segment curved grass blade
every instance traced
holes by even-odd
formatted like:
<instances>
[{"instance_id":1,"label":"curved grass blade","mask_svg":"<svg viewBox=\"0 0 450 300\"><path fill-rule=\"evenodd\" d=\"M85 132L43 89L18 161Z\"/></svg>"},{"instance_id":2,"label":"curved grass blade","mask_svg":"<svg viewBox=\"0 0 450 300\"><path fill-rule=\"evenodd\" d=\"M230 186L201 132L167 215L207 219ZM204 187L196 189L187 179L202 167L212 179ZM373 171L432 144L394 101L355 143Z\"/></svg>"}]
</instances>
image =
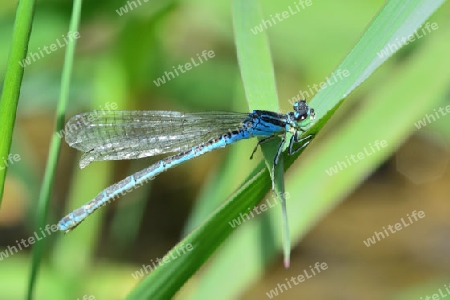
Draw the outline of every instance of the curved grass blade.
<instances>
[{"instance_id":1,"label":"curved grass blade","mask_svg":"<svg viewBox=\"0 0 450 300\"><path fill-rule=\"evenodd\" d=\"M409 0L405 1L397 0L386 1L386 3L365 31L356 44L342 62L330 76L338 75L339 70L348 70L350 74L344 78L340 77L339 84L333 86L333 88L328 88L321 90L311 102L311 106L317 110L316 119L320 119L329 110L334 107L344 98L363 82L384 62L397 51L402 47L398 47L391 52L389 45L398 45L398 41L413 35L418 28L444 3L444 0Z\"/></svg>"},{"instance_id":2,"label":"curved grass blade","mask_svg":"<svg viewBox=\"0 0 450 300\"><path fill-rule=\"evenodd\" d=\"M249 105L250 110L257 109L261 109L273 111L279 111L278 100L274 75L274 71L270 51L268 39L266 33L255 34L250 29L264 18L258 0L243 1L241 0L233 0L232 7L233 25L239 64L247 101ZM283 160L281 158L278 164L272 172L273 176L275 191L282 205L283 223L283 227L282 231L284 243L284 263L285 267L289 267L290 255L290 242L286 203L284 196ZM260 146L265 159L268 170L272 170L274 157L280 143L279 138Z\"/></svg>"},{"instance_id":3,"label":"curved grass blade","mask_svg":"<svg viewBox=\"0 0 450 300\"><path fill-rule=\"evenodd\" d=\"M66 108L68 100L71 75L74 55L76 43L76 39L70 39L66 49L64 65L61 81L61 90L57 108L55 132L52 136L47 163L38 201L37 214L37 224L36 228L40 228L45 227L52 188L55 179L56 167L61 145L61 139L57 133L61 131L64 125ZM34 246L32 253L32 263L28 286L28 293L27 298L32 299L43 250L46 239L38 241ZM71 21L69 29L72 32L78 32L79 23L81 12L81 0L76 0L73 5L73 9Z\"/></svg>"},{"instance_id":4,"label":"curved grass blade","mask_svg":"<svg viewBox=\"0 0 450 300\"><path fill-rule=\"evenodd\" d=\"M2 124L0 127L0 136L3 140L0 144L0 157L8 157L12 140L12 134L16 116L16 112L19 99L21 83L23 77L24 69L19 63L26 58L34 13L35 0L25 0L18 3L16 18L13 31L11 47L0 101L0 120ZM7 164L4 168L0 168L0 206L3 197L4 185L7 169Z\"/></svg>"}]
</instances>

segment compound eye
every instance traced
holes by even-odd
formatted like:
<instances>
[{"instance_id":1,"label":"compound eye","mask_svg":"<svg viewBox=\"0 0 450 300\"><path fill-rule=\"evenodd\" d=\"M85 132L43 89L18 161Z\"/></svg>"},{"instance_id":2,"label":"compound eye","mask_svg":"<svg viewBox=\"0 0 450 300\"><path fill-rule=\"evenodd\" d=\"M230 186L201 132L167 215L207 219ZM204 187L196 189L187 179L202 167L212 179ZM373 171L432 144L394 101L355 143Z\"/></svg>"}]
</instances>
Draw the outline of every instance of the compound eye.
<instances>
[{"instance_id":1,"label":"compound eye","mask_svg":"<svg viewBox=\"0 0 450 300\"><path fill-rule=\"evenodd\" d=\"M295 103L293 107L294 111L300 112L301 111L307 110L308 107L305 100L301 100L296 102Z\"/></svg>"},{"instance_id":2,"label":"compound eye","mask_svg":"<svg viewBox=\"0 0 450 300\"><path fill-rule=\"evenodd\" d=\"M305 120L308 116L307 112L301 114L297 113L296 120L299 121Z\"/></svg>"}]
</instances>

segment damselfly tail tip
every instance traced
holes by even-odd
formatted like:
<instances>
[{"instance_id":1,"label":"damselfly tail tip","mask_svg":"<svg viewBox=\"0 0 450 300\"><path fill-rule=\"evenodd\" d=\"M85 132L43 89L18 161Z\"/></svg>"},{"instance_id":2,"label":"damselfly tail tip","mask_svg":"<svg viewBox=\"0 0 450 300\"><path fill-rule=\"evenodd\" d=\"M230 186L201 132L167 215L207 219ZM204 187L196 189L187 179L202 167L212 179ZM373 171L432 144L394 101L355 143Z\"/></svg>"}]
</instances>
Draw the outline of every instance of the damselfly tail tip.
<instances>
[{"instance_id":1,"label":"damselfly tail tip","mask_svg":"<svg viewBox=\"0 0 450 300\"><path fill-rule=\"evenodd\" d=\"M59 231L63 231L66 234L71 230L66 227L62 219L61 221L58 222L57 227Z\"/></svg>"},{"instance_id":2,"label":"damselfly tail tip","mask_svg":"<svg viewBox=\"0 0 450 300\"><path fill-rule=\"evenodd\" d=\"M59 231L63 231L66 234L73 230L78 224L74 224L72 220L69 215L67 215L58 222L57 227Z\"/></svg>"}]
</instances>

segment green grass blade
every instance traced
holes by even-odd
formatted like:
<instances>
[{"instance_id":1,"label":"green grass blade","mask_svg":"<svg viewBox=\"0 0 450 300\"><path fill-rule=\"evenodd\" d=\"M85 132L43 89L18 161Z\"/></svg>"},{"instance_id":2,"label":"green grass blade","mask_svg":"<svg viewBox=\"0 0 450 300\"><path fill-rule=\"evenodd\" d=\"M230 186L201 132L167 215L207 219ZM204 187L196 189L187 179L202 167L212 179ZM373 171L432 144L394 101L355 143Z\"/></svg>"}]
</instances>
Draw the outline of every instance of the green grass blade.
<instances>
[{"instance_id":1,"label":"green grass blade","mask_svg":"<svg viewBox=\"0 0 450 300\"><path fill-rule=\"evenodd\" d=\"M255 109L264 110L279 111L278 99L275 82L273 65L272 63L269 45L267 37L265 33L253 34L250 29L254 24L259 22L264 18L258 0L253 0L249 1L233 0L232 4L233 26L237 51L237 55L243 84L250 111Z\"/></svg>"},{"instance_id":2,"label":"green grass blade","mask_svg":"<svg viewBox=\"0 0 450 300\"><path fill-rule=\"evenodd\" d=\"M311 106L317 110L316 117L319 121L327 112L333 108L344 98L369 77L375 70L401 47L393 51L388 51L387 55L379 55L381 51L391 44L397 45L398 41L413 35L416 30L430 17L433 12L441 6L444 2L443 0L410 0L406 1L398 0L392 0L387 2L367 28L362 36L343 61L329 77L337 76L339 80L338 84L333 85L333 88L326 88L320 91L311 102ZM343 71L348 70L349 76L340 75L339 70Z\"/></svg>"},{"instance_id":3,"label":"green grass blade","mask_svg":"<svg viewBox=\"0 0 450 300\"><path fill-rule=\"evenodd\" d=\"M63 129L64 125L66 108L69 95L69 89L76 43L76 39L69 39L66 50L63 71L61 79L61 87L60 96L58 101L55 131L52 136L44 177L41 188L38 201L37 220L37 229L45 226L47 221L48 207L55 177L57 161L59 156L61 143L61 139L57 133ZM28 287L28 299L32 299L38 272L46 239L37 242L33 248L32 263ZM69 31L72 32L78 32L82 0L76 0L73 5L73 9Z\"/></svg>"},{"instance_id":4,"label":"green grass blade","mask_svg":"<svg viewBox=\"0 0 450 300\"><path fill-rule=\"evenodd\" d=\"M2 123L0 127L0 136L2 140L0 144L0 157L8 157L12 140L12 134L14 126L22 79L24 71L23 67L19 63L26 57L28 48L29 39L31 32L34 13L35 1L33 0L18 1L16 20L14 27L12 42L4 81L0 103L0 119ZM0 206L2 200L4 189L4 185L7 169L7 165L4 168L0 168Z\"/></svg>"},{"instance_id":5,"label":"green grass blade","mask_svg":"<svg viewBox=\"0 0 450 300\"><path fill-rule=\"evenodd\" d=\"M251 110L257 109L262 110L279 111L278 99L274 75L274 71L271 57L268 38L265 32L254 34L251 27L260 22L264 19L258 0L245 1L235 0L232 3L232 12L235 38L238 58L242 79L247 101ZM283 160L280 159L278 165L272 171L274 156L278 149L280 143L279 138L273 141L260 146L265 158L267 168L273 172L274 188L282 204L283 223L283 227L285 266L289 266L290 256L290 244L286 202L283 197L284 193L284 185Z\"/></svg>"}]
</instances>

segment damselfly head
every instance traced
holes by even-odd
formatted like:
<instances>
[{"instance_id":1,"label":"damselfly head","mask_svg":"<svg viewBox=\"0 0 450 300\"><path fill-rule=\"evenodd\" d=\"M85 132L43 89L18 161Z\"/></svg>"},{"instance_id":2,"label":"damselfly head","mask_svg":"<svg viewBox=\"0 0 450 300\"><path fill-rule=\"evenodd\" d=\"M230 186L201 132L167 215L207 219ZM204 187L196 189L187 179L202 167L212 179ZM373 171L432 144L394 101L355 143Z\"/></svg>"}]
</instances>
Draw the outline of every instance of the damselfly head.
<instances>
[{"instance_id":1,"label":"damselfly head","mask_svg":"<svg viewBox=\"0 0 450 300\"><path fill-rule=\"evenodd\" d=\"M309 108L305 100L302 100L295 102L293 107L294 111L294 117L297 122L299 122L308 119L313 120L315 117L315 113L313 108Z\"/></svg>"}]
</instances>

